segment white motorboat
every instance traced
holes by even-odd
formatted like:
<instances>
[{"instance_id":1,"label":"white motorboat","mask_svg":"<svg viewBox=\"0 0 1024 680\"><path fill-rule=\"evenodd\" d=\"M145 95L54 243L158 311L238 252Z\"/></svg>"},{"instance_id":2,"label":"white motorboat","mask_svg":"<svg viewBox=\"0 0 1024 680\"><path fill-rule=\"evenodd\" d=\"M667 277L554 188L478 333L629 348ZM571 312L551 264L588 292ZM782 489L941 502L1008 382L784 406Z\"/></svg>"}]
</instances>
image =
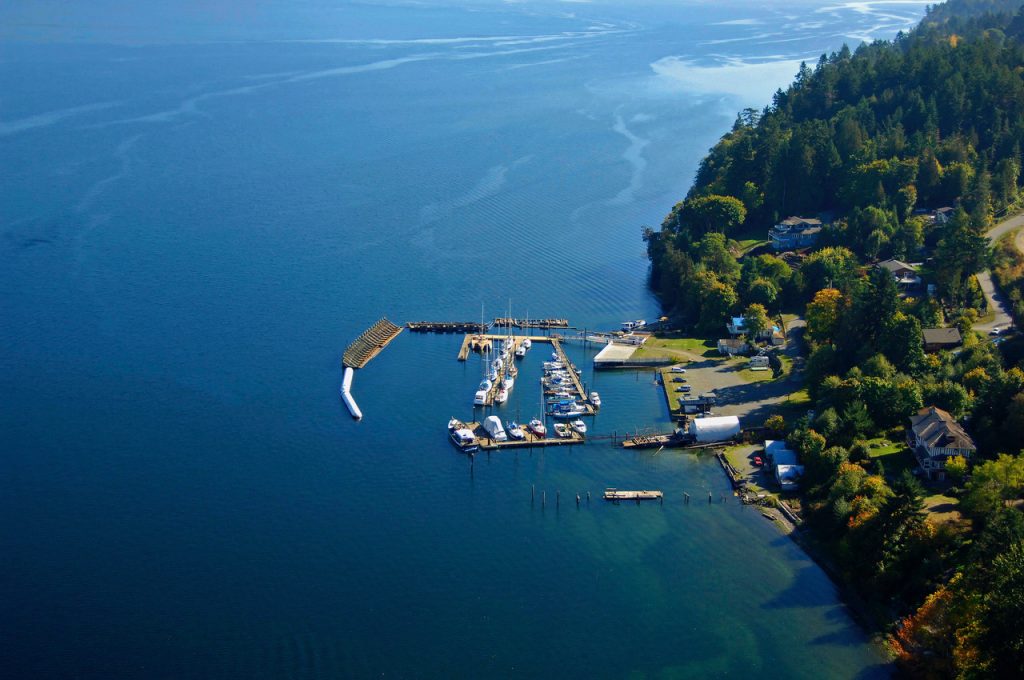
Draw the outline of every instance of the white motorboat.
<instances>
[{"instance_id":1,"label":"white motorboat","mask_svg":"<svg viewBox=\"0 0 1024 680\"><path fill-rule=\"evenodd\" d=\"M522 427L514 421L511 421L508 426L507 433L512 439L519 440L525 439L525 433Z\"/></svg>"},{"instance_id":2,"label":"white motorboat","mask_svg":"<svg viewBox=\"0 0 1024 680\"><path fill-rule=\"evenodd\" d=\"M494 386L490 379L485 378L479 385L478 388L479 390L488 391Z\"/></svg>"},{"instance_id":3,"label":"white motorboat","mask_svg":"<svg viewBox=\"0 0 1024 680\"><path fill-rule=\"evenodd\" d=\"M562 438L567 438L571 437L571 431L568 425L561 423L556 423L554 426L554 430L557 437Z\"/></svg>"},{"instance_id":4,"label":"white motorboat","mask_svg":"<svg viewBox=\"0 0 1024 680\"><path fill-rule=\"evenodd\" d=\"M587 427L585 423L582 419L576 419L570 423L572 429L580 434L585 436L587 432Z\"/></svg>"},{"instance_id":5,"label":"white motorboat","mask_svg":"<svg viewBox=\"0 0 1024 680\"><path fill-rule=\"evenodd\" d=\"M540 437L545 437L547 432L546 427L542 421L536 418L535 418L530 421L528 425L528 429L535 434Z\"/></svg>"},{"instance_id":6,"label":"white motorboat","mask_svg":"<svg viewBox=\"0 0 1024 680\"><path fill-rule=\"evenodd\" d=\"M532 343L531 339L527 337L523 340L522 345L524 347L528 350L532 347Z\"/></svg>"},{"instance_id":7,"label":"white motorboat","mask_svg":"<svg viewBox=\"0 0 1024 680\"><path fill-rule=\"evenodd\" d=\"M502 381L501 386L510 392L513 388L515 381L513 377L510 373L506 373L506 374Z\"/></svg>"},{"instance_id":8,"label":"white motorboat","mask_svg":"<svg viewBox=\"0 0 1024 680\"><path fill-rule=\"evenodd\" d=\"M475 393L473 402L474 406L483 406L487 404L487 400L489 392L488 390L479 390Z\"/></svg>"},{"instance_id":9,"label":"white motorboat","mask_svg":"<svg viewBox=\"0 0 1024 680\"><path fill-rule=\"evenodd\" d=\"M504 404L508 399L509 394L507 388L501 387L497 392L494 398L495 403L500 404Z\"/></svg>"},{"instance_id":10,"label":"white motorboat","mask_svg":"<svg viewBox=\"0 0 1024 680\"><path fill-rule=\"evenodd\" d=\"M524 358L527 350L524 344L520 344L520 345L516 350L514 355L518 358Z\"/></svg>"},{"instance_id":11,"label":"white motorboat","mask_svg":"<svg viewBox=\"0 0 1024 680\"><path fill-rule=\"evenodd\" d=\"M592 404L596 409L600 409L601 405L601 400L600 396L598 392L595 391L590 393L589 399Z\"/></svg>"},{"instance_id":12,"label":"white motorboat","mask_svg":"<svg viewBox=\"0 0 1024 680\"><path fill-rule=\"evenodd\" d=\"M459 450L465 454L471 454L480 448L476 441L476 436L473 435L473 431L454 418L449 421L449 437Z\"/></svg>"}]
</instances>

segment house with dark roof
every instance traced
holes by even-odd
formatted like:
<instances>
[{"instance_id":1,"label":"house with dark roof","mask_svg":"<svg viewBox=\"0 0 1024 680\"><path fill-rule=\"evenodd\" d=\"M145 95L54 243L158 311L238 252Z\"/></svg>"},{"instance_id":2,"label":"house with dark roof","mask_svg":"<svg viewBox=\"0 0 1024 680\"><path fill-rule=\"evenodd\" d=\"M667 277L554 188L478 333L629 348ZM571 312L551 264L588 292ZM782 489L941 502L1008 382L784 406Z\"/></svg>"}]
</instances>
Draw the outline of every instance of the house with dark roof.
<instances>
[{"instance_id":1,"label":"house with dark roof","mask_svg":"<svg viewBox=\"0 0 1024 680\"><path fill-rule=\"evenodd\" d=\"M918 270L916 266L894 259L888 259L875 264L876 268L883 269L889 272L893 277L898 287L904 290L908 290L916 288L920 286L922 282L921 278L918 274Z\"/></svg>"},{"instance_id":2,"label":"house with dark roof","mask_svg":"<svg viewBox=\"0 0 1024 680\"><path fill-rule=\"evenodd\" d=\"M930 479L943 479L945 475L945 464L950 457L959 456L969 459L976 453L976 447L972 439L948 412L933 406L921 409L916 415L910 417L910 428L908 432L908 443L912 448L919 465L926 477Z\"/></svg>"},{"instance_id":3,"label":"house with dark roof","mask_svg":"<svg viewBox=\"0 0 1024 680\"><path fill-rule=\"evenodd\" d=\"M788 250L810 247L815 244L822 230L822 221L815 218L806 218L791 216L770 228L768 235L772 243L772 248L777 251Z\"/></svg>"},{"instance_id":4,"label":"house with dark roof","mask_svg":"<svg viewBox=\"0 0 1024 680\"><path fill-rule=\"evenodd\" d=\"M922 329L923 343L925 352L934 352L953 349L962 345L962 337L958 328L954 327L950 328L930 328Z\"/></svg>"}]
</instances>

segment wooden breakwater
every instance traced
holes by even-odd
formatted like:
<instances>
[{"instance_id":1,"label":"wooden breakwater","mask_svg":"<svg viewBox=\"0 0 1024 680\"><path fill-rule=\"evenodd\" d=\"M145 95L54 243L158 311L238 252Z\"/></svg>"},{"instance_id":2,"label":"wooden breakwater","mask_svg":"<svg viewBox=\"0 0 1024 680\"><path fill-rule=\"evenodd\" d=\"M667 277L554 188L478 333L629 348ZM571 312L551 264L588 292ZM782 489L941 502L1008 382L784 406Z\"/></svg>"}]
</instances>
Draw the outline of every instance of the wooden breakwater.
<instances>
[{"instance_id":1,"label":"wooden breakwater","mask_svg":"<svg viewBox=\"0 0 1024 680\"><path fill-rule=\"evenodd\" d=\"M396 337L401 333L402 328L392 323L385 318L381 318L347 347L343 355L342 362L344 366L356 369L363 367L378 354Z\"/></svg>"}]
</instances>

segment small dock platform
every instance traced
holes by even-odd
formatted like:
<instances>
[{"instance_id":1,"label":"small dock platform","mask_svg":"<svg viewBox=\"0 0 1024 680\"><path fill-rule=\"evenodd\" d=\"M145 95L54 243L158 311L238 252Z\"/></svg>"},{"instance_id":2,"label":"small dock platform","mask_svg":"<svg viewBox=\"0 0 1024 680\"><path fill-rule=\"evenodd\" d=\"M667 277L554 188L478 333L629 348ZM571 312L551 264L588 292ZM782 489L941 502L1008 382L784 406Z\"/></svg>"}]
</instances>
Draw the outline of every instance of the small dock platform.
<instances>
[{"instance_id":1,"label":"small dock platform","mask_svg":"<svg viewBox=\"0 0 1024 680\"><path fill-rule=\"evenodd\" d=\"M685 445L685 442L673 433L662 433L664 434L644 435L637 435L623 440L622 447L628 449L640 449L664 447L680 447Z\"/></svg>"},{"instance_id":2,"label":"small dock platform","mask_svg":"<svg viewBox=\"0 0 1024 680\"><path fill-rule=\"evenodd\" d=\"M642 500L662 500L664 496L662 491L658 490L620 490L613 488L609 488L605 490L603 497L606 501L619 502L625 500L632 500L638 502Z\"/></svg>"},{"instance_id":3,"label":"small dock platform","mask_svg":"<svg viewBox=\"0 0 1024 680\"><path fill-rule=\"evenodd\" d=\"M458 357L458 361L467 361L470 351L481 353L491 350L493 342L492 336L477 334L467 334L464 338Z\"/></svg>"},{"instance_id":4,"label":"small dock platform","mask_svg":"<svg viewBox=\"0 0 1024 680\"><path fill-rule=\"evenodd\" d=\"M585 442L585 437L574 430L570 431L570 437L540 437L524 429L525 438L521 440L508 439L507 441L497 441L492 439L479 421L465 424L473 433L481 450L492 450L552 446L581 444Z\"/></svg>"},{"instance_id":5,"label":"small dock platform","mask_svg":"<svg viewBox=\"0 0 1024 680\"><path fill-rule=\"evenodd\" d=\"M351 343L344 353L342 360L343 366L358 369L363 367L378 354L393 340L401 333L402 327L396 325L384 318L383 317Z\"/></svg>"}]
</instances>

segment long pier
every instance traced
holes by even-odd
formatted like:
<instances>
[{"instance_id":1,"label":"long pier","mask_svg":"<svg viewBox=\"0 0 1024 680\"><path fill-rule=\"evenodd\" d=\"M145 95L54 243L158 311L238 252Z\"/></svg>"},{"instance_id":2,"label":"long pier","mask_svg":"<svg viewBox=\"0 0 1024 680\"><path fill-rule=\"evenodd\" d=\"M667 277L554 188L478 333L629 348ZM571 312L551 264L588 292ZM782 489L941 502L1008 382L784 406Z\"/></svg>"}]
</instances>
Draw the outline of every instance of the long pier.
<instances>
[{"instance_id":1,"label":"long pier","mask_svg":"<svg viewBox=\"0 0 1024 680\"><path fill-rule=\"evenodd\" d=\"M579 395L580 399L588 407L589 413L586 415L593 415L596 411L587 394L575 370L570 369L568 372L575 388ZM551 338L550 342L564 365L568 367L572 366L560 342L557 338Z\"/></svg>"},{"instance_id":2,"label":"long pier","mask_svg":"<svg viewBox=\"0 0 1024 680\"><path fill-rule=\"evenodd\" d=\"M659 490L621 490L610 488L605 490L603 497L606 501L619 502L623 500L634 500L638 502L642 500L661 500L664 496L663 492Z\"/></svg>"},{"instance_id":3,"label":"long pier","mask_svg":"<svg viewBox=\"0 0 1024 680\"><path fill-rule=\"evenodd\" d=\"M586 438L571 428L569 437L541 437L524 429L525 438L520 440L509 439L505 441L498 441L491 438L480 422L476 422L466 423L466 427L472 431L480 450L497 450L509 448L526 448L538 446L551 446L583 444Z\"/></svg>"},{"instance_id":4,"label":"long pier","mask_svg":"<svg viewBox=\"0 0 1024 680\"><path fill-rule=\"evenodd\" d=\"M499 327L533 328L540 329L566 329L571 328L567 319L558 319L554 318L546 319L521 319L500 317L494 319L493 325Z\"/></svg>"},{"instance_id":5,"label":"long pier","mask_svg":"<svg viewBox=\"0 0 1024 680\"><path fill-rule=\"evenodd\" d=\"M485 333L488 329L488 325L476 322L440 322L419 321L415 322L407 322L406 327L413 332L446 333Z\"/></svg>"}]
</instances>

